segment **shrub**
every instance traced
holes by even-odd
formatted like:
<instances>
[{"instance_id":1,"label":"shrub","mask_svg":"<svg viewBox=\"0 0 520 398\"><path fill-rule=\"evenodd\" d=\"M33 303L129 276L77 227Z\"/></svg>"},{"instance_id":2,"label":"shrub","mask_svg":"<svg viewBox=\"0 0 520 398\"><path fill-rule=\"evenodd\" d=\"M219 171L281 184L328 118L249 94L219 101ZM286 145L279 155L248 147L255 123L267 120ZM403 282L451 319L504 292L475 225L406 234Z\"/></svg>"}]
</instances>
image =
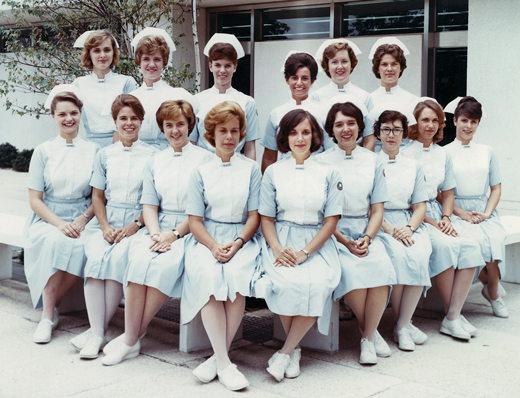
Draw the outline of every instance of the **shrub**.
<instances>
[{"instance_id":1,"label":"shrub","mask_svg":"<svg viewBox=\"0 0 520 398\"><path fill-rule=\"evenodd\" d=\"M0 145L0 168L11 168L13 160L17 157L18 153L18 150L12 145L8 143L5 143Z\"/></svg>"},{"instance_id":2,"label":"shrub","mask_svg":"<svg viewBox=\"0 0 520 398\"><path fill-rule=\"evenodd\" d=\"M13 170L20 172L28 172L29 168L29 166L34 149L30 149L30 150L25 149L25 150L20 151L17 157L13 160L12 164Z\"/></svg>"}]
</instances>

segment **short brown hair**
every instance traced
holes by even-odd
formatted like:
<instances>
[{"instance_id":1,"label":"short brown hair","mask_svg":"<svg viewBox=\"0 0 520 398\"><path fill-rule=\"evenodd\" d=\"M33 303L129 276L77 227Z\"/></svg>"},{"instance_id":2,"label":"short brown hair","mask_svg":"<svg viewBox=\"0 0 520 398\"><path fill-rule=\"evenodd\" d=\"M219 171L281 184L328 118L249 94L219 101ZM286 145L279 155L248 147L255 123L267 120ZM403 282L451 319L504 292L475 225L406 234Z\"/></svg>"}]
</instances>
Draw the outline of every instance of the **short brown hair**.
<instances>
[{"instance_id":1,"label":"short brown hair","mask_svg":"<svg viewBox=\"0 0 520 398\"><path fill-rule=\"evenodd\" d=\"M158 35L148 35L139 40L135 52L135 61L137 65L141 65L141 59L142 55L152 55L155 51L160 50L163 62L165 66L168 64L170 52L170 48L163 37Z\"/></svg>"},{"instance_id":2,"label":"short brown hair","mask_svg":"<svg viewBox=\"0 0 520 398\"><path fill-rule=\"evenodd\" d=\"M312 134L312 143L310 149L311 153L320 149L323 141L323 135L321 127L312 114L302 109L294 109L285 114L281 120L279 126L279 131L277 137L277 145L279 152L286 153L290 151L288 140L289 135L295 127L305 120L308 120L311 126Z\"/></svg>"},{"instance_id":3,"label":"short brown hair","mask_svg":"<svg viewBox=\"0 0 520 398\"><path fill-rule=\"evenodd\" d=\"M318 72L318 66L316 60L310 55L306 53L301 52L290 55L287 59L284 66L284 76L287 81L291 76L295 76L299 68L307 67L311 74L311 82L314 82L316 80Z\"/></svg>"},{"instance_id":4,"label":"short brown hair","mask_svg":"<svg viewBox=\"0 0 520 398\"><path fill-rule=\"evenodd\" d=\"M355 54L353 49L347 43L343 42L344 43L334 43L326 47L323 53L321 64L322 67L328 77L331 78L329 67L329 60L334 58L338 52L343 50L347 50L351 65L351 73L353 72L358 63L358 60Z\"/></svg>"},{"instance_id":5,"label":"short brown hair","mask_svg":"<svg viewBox=\"0 0 520 398\"><path fill-rule=\"evenodd\" d=\"M239 121L240 133L240 142L247 136L246 129L247 124L245 114L240 105L232 101L225 101L218 104L208 112L204 120L204 126L206 131L203 136L207 140L209 144L215 147L215 130L217 126L225 124L232 118L237 117Z\"/></svg>"},{"instance_id":6,"label":"short brown hair","mask_svg":"<svg viewBox=\"0 0 520 398\"><path fill-rule=\"evenodd\" d=\"M111 113L114 121L116 121L118 115L122 108L126 107L130 107L134 111L136 115L141 121L144 119L145 111L143 106L138 98L132 95L128 94L119 94L115 99L112 105L111 109Z\"/></svg>"},{"instance_id":7,"label":"short brown hair","mask_svg":"<svg viewBox=\"0 0 520 398\"><path fill-rule=\"evenodd\" d=\"M176 120L183 116L187 119L188 123L188 134L190 134L194 128L196 123L196 117L193 108L190 103L184 100L170 100L162 103L156 113L156 120L160 129L164 134L163 125L164 121L169 120Z\"/></svg>"},{"instance_id":8,"label":"short brown hair","mask_svg":"<svg viewBox=\"0 0 520 398\"><path fill-rule=\"evenodd\" d=\"M114 37L110 31L106 30L98 30L91 33L88 37L84 45L83 50L81 56L81 62L82 66L92 71L94 67L90 54L90 50L98 46L107 39L110 39L112 45L113 53L113 58L109 68L111 68L118 64L119 60L119 54L116 41Z\"/></svg>"},{"instance_id":9,"label":"short brown hair","mask_svg":"<svg viewBox=\"0 0 520 398\"><path fill-rule=\"evenodd\" d=\"M210 62L223 59L228 59L236 66L238 61L238 57L237 52L232 44L226 43L219 43L221 42L215 44L210 48L208 56Z\"/></svg>"},{"instance_id":10,"label":"short brown hair","mask_svg":"<svg viewBox=\"0 0 520 398\"><path fill-rule=\"evenodd\" d=\"M433 138L433 143L437 143L443 140L443 129L445 126L445 117L443 109L441 105L436 102L432 100L425 100L418 103L415 108L413 112L415 119L419 122L420 115L425 108L429 108L435 112L439 120L439 126L437 131ZM415 125L410 126L408 133L408 138L412 140L416 140L418 136L418 124L413 124Z\"/></svg>"},{"instance_id":11,"label":"short brown hair","mask_svg":"<svg viewBox=\"0 0 520 398\"><path fill-rule=\"evenodd\" d=\"M458 119L459 116L463 115L471 119L476 119L481 120L483 114L482 107L481 103L477 101L474 97L470 96L465 96L467 97L462 98L456 108L454 115L455 119Z\"/></svg>"},{"instance_id":12,"label":"short brown hair","mask_svg":"<svg viewBox=\"0 0 520 398\"><path fill-rule=\"evenodd\" d=\"M398 120L400 120L403 126L402 140L403 139L407 138L408 130L408 121L406 116L399 112L391 110L387 110L387 111L382 112L378 119L374 124L374 135L380 140L380 129L382 124L386 122L392 122Z\"/></svg>"},{"instance_id":13,"label":"short brown hair","mask_svg":"<svg viewBox=\"0 0 520 398\"><path fill-rule=\"evenodd\" d=\"M365 126L362 112L357 106L350 102L344 103L337 103L332 106L327 115L325 126L325 130L337 145L337 140L333 132L333 128L335 121L336 116L339 111L345 116L349 116L355 118L356 122L358 126L358 138L360 131L362 135Z\"/></svg>"},{"instance_id":14,"label":"short brown hair","mask_svg":"<svg viewBox=\"0 0 520 398\"><path fill-rule=\"evenodd\" d=\"M51 115L55 114L56 107L58 103L63 102L70 102L74 104L79 108L80 112L81 112L83 106L83 102L72 92L65 91L65 92L58 93L53 99L51 103L50 108Z\"/></svg>"},{"instance_id":15,"label":"short brown hair","mask_svg":"<svg viewBox=\"0 0 520 398\"><path fill-rule=\"evenodd\" d=\"M384 55L392 55L400 64L400 70L399 79L402 75L404 70L407 68L406 61L403 50L397 45L393 44L384 44L379 46L375 52L372 61L372 70L376 78L380 79L379 68L381 61Z\"/></svg>"}]
</instances>

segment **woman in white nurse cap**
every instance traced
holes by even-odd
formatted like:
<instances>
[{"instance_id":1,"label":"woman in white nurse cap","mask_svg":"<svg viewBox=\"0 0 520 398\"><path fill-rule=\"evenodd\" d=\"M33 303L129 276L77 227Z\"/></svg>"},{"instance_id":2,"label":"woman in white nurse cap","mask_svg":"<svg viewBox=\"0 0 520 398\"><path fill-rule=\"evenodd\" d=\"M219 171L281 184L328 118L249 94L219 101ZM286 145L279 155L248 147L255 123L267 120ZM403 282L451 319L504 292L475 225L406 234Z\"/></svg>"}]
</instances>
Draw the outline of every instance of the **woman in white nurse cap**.
<instances>
[{"instance_id":1,"label":"woman in white nurse cap","mask_svg":"<svg viewBox=\"0 0 520 398\"><path fill-rule=\"evenodd\" d=\"M92 71L92 73L75 79L72 84L82 91L84 99L82 118L88 138L103 147L113 144L113 137L116 130L112 116L103 113L104 106L111 104L116 96L120 94L126 94L136 89L137 85L135 80L131 77L114 73L110 70L119 63L119 54L117 42L112 33L107 30L96 30L83 33L75 42L74 47L82 48L81 61L82 66Z\"/></svg>"}]
</instances>

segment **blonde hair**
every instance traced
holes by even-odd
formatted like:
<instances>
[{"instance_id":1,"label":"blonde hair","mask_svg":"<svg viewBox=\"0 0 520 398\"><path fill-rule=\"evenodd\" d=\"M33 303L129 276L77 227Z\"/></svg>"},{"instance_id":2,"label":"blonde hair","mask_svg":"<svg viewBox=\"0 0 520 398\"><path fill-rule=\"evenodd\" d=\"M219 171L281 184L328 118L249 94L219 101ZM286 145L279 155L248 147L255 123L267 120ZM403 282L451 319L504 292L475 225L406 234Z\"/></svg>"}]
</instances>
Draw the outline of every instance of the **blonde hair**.
<instances>
[{"instance_id":1,"label":"blonde hair","mask_svg":"<svg viewBox=\"0 0 520 398\"><path fill-rule=\"evenodd\" d=\"M225 124L234 117L237 117L239 121L240 133L240 142L247 136L246 129L247 124L245 114L241 107L236 102L230 101L226 101L217 105L210 110L206 116L204 122L205 129L204 138L215 148L215 130L217 126Z\"/></svg>"}]
</instances>

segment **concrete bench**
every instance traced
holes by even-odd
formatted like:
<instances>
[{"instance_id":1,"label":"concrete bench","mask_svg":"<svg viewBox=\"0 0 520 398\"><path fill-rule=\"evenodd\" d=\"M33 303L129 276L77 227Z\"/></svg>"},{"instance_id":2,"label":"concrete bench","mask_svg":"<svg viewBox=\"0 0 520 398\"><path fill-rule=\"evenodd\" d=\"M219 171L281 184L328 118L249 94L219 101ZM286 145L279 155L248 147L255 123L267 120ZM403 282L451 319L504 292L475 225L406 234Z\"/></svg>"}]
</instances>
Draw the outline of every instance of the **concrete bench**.
<instances>
[{"instance_id":1,"label":"concrete bench","mask_svg":"<svg viewBox=\"0 0 520 398\"><path fill-rule=\"evenodd\" d=\"M506 282L520 283L520 216L513 216L509 215L500 217L501 222L506 231L505 248L505 274L502 280ZM421 298L417 308L444 313L444 306L440 295L434 283L432 283L432 287L428 291L427 298Z\"/></svg>"},{"instance_id":2,"label":"concrete bench","mask_svg":"<svg viewBox=\"0 0 520 398\"><path fill-rule=\"evenodd\" d=\"M27 219L26 217L0 213L0 280L12 278L12 255L13 247L23 247L23 229ZM78 280L63 298L59 309L60 313L64 313L83 310L86 308L83 289L83 280Z\"/></svg>"}]
</instances>

